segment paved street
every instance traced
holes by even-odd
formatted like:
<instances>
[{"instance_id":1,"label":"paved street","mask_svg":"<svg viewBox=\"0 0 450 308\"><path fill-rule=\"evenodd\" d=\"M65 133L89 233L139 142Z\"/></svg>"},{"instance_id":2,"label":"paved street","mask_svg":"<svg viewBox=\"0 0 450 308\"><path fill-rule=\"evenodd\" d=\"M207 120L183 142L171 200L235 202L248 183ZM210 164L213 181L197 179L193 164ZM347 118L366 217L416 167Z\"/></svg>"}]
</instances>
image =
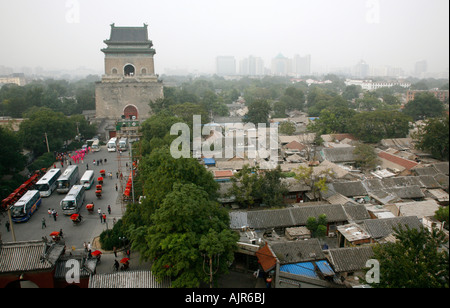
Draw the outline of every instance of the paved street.
<instances>
[{"instance_id":1,"label":"paved street","mask_svg":"<svg viewBox=\"0 0 450 308\"><path fill-rule=\"evenodd\" d=\"M78 163L80 179L86 170L87 164L90 170L95 170L95 184L91 189L86 191L85 201L80 213L84 220L77 226L73 224L69 217L62 214L60 202L65 196L65 194L59 194L55 191L49 198L42 198L42 203L39 209L31 218L27 223L14 223L13 226L15 233L16 241L39 240L44 236L50 239L49 233L62 229L67 248L83 249L83 243L92 242L95 237L99 236L101 232L107 228L112 228L113 222L113 218L119 219L122 215L122 211L118 192L115 189L116 182L120 190L120 184L118 179L116 179L116 173L119 169L118 152L108 152L104 145L99 152L91 153L85 156L84 164ZM98 199L95 194L95 185L102 169L113 174L113 178L105 177L103 185L103 194L101 199ZM0 216L2 240L5 242L12 242L12 232L6 232L5 223L7 216ZM121 154L121 160L120 167L125 178L130 172L126 170L126 163L131 161L128 151ZM107 217L107 224L101 223L97 211L99 207ZM57 211L59 215L56 221L48 215L47 211L49 208ZM84 205L94 202L95 210L93 214L89 214ZM107 159L107 163L99 166L93 164L94 158L96 162L100 159ZM42 229L42 218L45 218L47 227ZM111 215L108 215L107 209L107 205L111 205ZM57 168L61 167L60 163L56 163Z\"/></svg>"}]
</instances>

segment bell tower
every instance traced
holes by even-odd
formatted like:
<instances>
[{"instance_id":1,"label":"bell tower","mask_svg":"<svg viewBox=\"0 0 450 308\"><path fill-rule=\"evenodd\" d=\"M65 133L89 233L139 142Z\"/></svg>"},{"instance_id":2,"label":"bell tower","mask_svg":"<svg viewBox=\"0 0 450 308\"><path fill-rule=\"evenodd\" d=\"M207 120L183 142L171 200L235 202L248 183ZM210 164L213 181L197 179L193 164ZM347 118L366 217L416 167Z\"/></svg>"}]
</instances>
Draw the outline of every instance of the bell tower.
<instances>
[{"instance_id":1,"label":"bell tower","mask_svg":"<svg viewBox=\"0 0 450 308\"><path fill-rule=\"evenodd\" d=\"M150 102L163 97L163 84L158 81L158 77L155 73L154 60L155 50L152 42L148 36L148 25L144 23L143 27L118 27L112 23L110 38L104 41L107 47L100 50L105 54L104 63L105 71L101 81L96 83L96 121L99 126L99 133L108 136L114 135L117 122L125 118L132 118L136 120L143 121L151 116Z\"/></svg>"},{"instance_id":2,"label":"bell tower","mask_svg":"<svg viewBox=\"0 0 450 308\"><path fill-rule=\"evenodd\" d=\"M116 27L114 23L111 26L111 34L110 39L103 41L108 47L101 50L105 55L105 74L102 80L107 81L119 80L125 77L137 78L144 81L157 81L154 66L154 58L155 52L152 41L148 39L148 25L144 24L144 27Z\"/></svg>"}]
</instances>

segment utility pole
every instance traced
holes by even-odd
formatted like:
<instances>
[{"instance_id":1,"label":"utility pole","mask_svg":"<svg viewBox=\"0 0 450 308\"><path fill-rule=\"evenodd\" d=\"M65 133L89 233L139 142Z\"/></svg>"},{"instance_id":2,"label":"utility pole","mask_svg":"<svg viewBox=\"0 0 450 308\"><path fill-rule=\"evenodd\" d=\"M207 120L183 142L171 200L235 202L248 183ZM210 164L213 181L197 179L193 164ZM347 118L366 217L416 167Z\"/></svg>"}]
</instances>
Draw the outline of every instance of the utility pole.
<instances>
[{"instance_id":1,"label":"utility pole","mask_svg":"<svg viewBox=\"0 0 450 308\"><path fill-rule=\"evenodd\" d=\"M47 149L48 153L50 153L50 151L49 146L47 133L45 131L45 137Z\"/></svg>"},{"instance_id":2,"label":"utility pole","mask_svg":"<svg viewBox=\"0 0 450 308\"><path fill-rule=\"evenodd\" d=\"M14 233L14 228L11 216L11 205L8 209L8 217L10 225L10 229L12 233L12 238L13 242L16 242L15 231Z\"/></svg>"}]
</instances>

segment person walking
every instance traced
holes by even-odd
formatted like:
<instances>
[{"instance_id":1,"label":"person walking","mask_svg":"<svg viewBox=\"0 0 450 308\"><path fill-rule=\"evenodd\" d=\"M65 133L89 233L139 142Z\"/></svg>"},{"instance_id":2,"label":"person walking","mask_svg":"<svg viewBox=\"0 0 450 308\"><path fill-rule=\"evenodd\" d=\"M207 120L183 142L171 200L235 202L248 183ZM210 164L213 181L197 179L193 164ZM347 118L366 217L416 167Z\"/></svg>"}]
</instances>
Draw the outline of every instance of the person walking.
<instances>
[{"instance_id":1,"label":"person walking","mask_svg":"<svg viewBox=\"0 0 450 308\"><path fill-rule=\"evenodd\" d=\"M62 229L60 229L59 234L61 238L64 238Z\"/></svg>"},{"instance_id":2,"label":"person walking","mask_svg":"<svg viewBox=\"0 0 450 308\"><path fill-rule=\"evenodd\" d=\"M113 252L116 258L117 256L117 249L114 245L113 250Z\"/></svg>"},{"instance_id":3,"label":"person walking","mask_svg":"<svg viewBox=\"0 0 450 308\"><path fill-rule=\"evenodd\" d=\"M106 215L104 212L102 216L103 220L103 223L106 223Z\"/></svg>"},{"instance_id":4,"label":"person walking","mask_svg":"<svg viewBox=\"0 0 450 308\"><path fill-rule=\"evenodd\" d=\"M7 230L7 232L10 232L10 222L7 220L5 224L5 226Z\"/></svg>"},{"instance_id":5,"label":"person walking","mask_svg":"<svg viewBox=\"0 0 450 308\"><path fill-rule=\"evenodd\" d=\"M108 210L108 214L111 215L111 207L112 206L108 205L107 210Z\"/></svg>"},{"instance_id":6,"label":"person walking","mask_svg":"<svg viewBox=\"0 0 450 308\"><path fill-rule=\"evenodd\" d=\"M42 218L42 223L41 227L42 229L46 228L46 222L45 218Z\"/></svg>"}]
</instances>

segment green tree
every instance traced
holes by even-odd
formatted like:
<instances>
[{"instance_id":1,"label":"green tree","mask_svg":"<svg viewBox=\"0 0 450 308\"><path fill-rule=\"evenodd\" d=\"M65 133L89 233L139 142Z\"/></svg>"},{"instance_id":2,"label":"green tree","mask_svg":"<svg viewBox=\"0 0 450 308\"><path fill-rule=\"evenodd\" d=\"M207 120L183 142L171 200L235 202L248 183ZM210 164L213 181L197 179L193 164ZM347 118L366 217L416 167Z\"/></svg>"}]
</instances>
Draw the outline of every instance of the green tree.
<instances>
[{"instance_id":1,"label":"green tree","mask_svg":"<svg viewBox=\"0 0 450 308\"><path fill-rule=\"evenodd\" d=\"M151 213L158 208L165 198L172 190L175 183L187 184L191 183L195 184L204 189L213 200L215 200L219 186L214 180L212 174L208 171L193 158L184 158L176 159L172 157L167 147L162 147L151 152L151 154L142 158L139 165L140 173L140 180L143 187L146 200L142 206L146 211Z\"/></svg>"},{"instance_id":2,"label":"green tree","mask_svg":"<svg viewBox=\"0 0 450 308\"><path fill-rule=\"evenodd\" d=\"M375 169L379 162L378 157L373 146L367 144L359 143L358 143L355 148L353 154L354 152L355 158L355 163L356 167L360 168L367 171L370 170Z\"/></svg>"},{"instance_id":3,"label":"green tree","mask_svg":"<svg viewBox=\"0 0 450 308\"><path fill-rule=\"evenodd\" d=\"M327 181L335 175L331 170L327 169L320 172L314 172L313 167L300 166L294 170L295 174L295 179L304 185L309 186L313 194L314 199L321 199L321 193L326 193L328 190Z\"/></svg>"},{"instance_id":4,"label":"green tree","mask_svg":"<svg viewBox=\"0 0 450 308\"><path fill-rule=\"evenodd\" d=\"M153 260L152 269L153 274L159 279L170 277L172 281L172 286L176 288L183 287L193 288L210 281L210 274L204 271L205 263L205 258L216 262L213 267L217 270L216 277L226 272L228 264L233 261L233 255L238 238L237 234L229 230L229 217L226 211L208 197L208 193L198 186L193 184L184 184L176 183L161 205L151 217L151 225L142 227L131 233L132 247L141 253L145 260Z\"/></svg>"},{"instance_id":5,"label":"green tree","mask_svg":"<svg viewBox=\"0 0 450 308\"><path fill-rule=\"evenodd\" d=\"M351 120L351 129L350 133L354 134L354 136L364 142L371 143L376 143L387 138L405 138L409 132L411 118L402 113L394 111L388 111L378 110L380 111L367 112L363 112L355 115Z\"/></svg>"},{"instance_id":6,"label":"green tree","mask_svg":"<svg viewBox=\"0 0 450 308\"><path fill-rule=\"evenodd\" d=\"M269 116L271 109L270 104L265 100L257 100L249 104L248 108L249 110L247 115L243 119L245 123L252 123L256 125L261 124L261 123L268 124L269 120Z\"/></svg>"},{"instance_id":7,"label":"green tree","mask_svg":"<svg viewBox=\"0 0 450 308\"><path fill-rule=\"evenodd\" d=\"M444 223L444 226L448 231L449 227L449 207L447 206L445 207L441 207L435 212L435 216L434 217L439 221Z\"/></svg>"},{"instance_id":8,"label":"green tree","mask_svg":"<svg viewBox=\"0 0 450 308\"><path fill-rule=\"evenodd\" d=\"M282 122L279 126L279 133L285 135L289 135L289 136L293 135L296 131L296 127L294 123L290 122Z\"/></svg>"},{"instance_id":9,"label":"green tree","mask_svg":"<svg viewBox=\"0 0 450 308\"><path fill-rule=\"evenodd\" d=\"M0 152L0 175L8 175L15 171L16 172L20 171L24 168L25 164L25 157L21 154L22 150L22 146L20 142L19 137L12 131L4 127L0 126L0 144L2 144L2 149Z\"/></svg>"},{"instance_id":10,"label":"green tree","mask_svg":"<svg viewBox=\"0 0 450 308\"><path fill-rule=\"evenodd\" d=\"M431 93L426 92L424 93L420 93L415 96L414 100L410 101L404 108L403 112L413 118L414 121L428 119L426 118L442 117L444 110L444 106L442 102L438 99Z\"/></svg>"},{"instance_id":11,"label":"green tree","mask_svg":"<svg viewBox=\"0 0 450 308\"><path fill-rule=\"evenodd\" d=\"M431 153L434 158L447 161L449 160L449 118L448 116L445 118L440 118L430 119L426 121L426 125L419 129L418 133L413 136L417 141L417 145L416 146L420 149Z\"/></svg>"},{"instance_id":12,"label":"green tree","mask_svg":"<svg viewBox=\"0 0 450 308\"><path fill-rule=\"evenodd\" d=\"M284 196L286 196L288 192L287 185L280 181L282 177L282 173L280 164L275 169L271 170L267 170L262 177L262 183L261 187L262 201L266 206L271 207L277 207L281 206L285 204L284 200Z\"/></svg>"},{"instance_id":13,"label":"green tree","mask_svg":"<svg viewBox=\"0 0 450 308\"><path fill-rule=\"evenodd\" d=\"M261 179L258 174L258 169L250 166L246 165L231 178L232 186L228 192L228 196L234 196L238 204L242 206L246 206L250 208L256 204L257 202L262 200L262 183Z\"/></svg>"},{"instance_id":14,"label":"green tree","mask_svg":"<svg viewBox=\"0 0 450 308\"><path fill-rule=\"evenodd\" d=\"M447 251L440 248L446 241L444 233L435 229L431 232L423 226L419 229L403 228L400 226L394 230L394 235L398 241L391 243L381 244L374 246L374 258L378 260L380 264L380 282L370 284L375 288L449 288L449 256Z\"/></svg>"},{"instance_id":15,"label":"green tree","mask_svg":"<svg viewBox=\"0 0 450 308\"><path fill-rule=\"evenodd\" d=\"M27 119L21 123L19 133L23 144L25 148L33 151L38 156L48 151L47 150L45 136L46 133L47 135L50 151L59 151L63 146L65 141L73 139L77 133L75 121L70 121L65 115L59 112L56 112L44 107L39 108L35 107L29 110L26 115Z\"/></svg>"}]
</instances>

